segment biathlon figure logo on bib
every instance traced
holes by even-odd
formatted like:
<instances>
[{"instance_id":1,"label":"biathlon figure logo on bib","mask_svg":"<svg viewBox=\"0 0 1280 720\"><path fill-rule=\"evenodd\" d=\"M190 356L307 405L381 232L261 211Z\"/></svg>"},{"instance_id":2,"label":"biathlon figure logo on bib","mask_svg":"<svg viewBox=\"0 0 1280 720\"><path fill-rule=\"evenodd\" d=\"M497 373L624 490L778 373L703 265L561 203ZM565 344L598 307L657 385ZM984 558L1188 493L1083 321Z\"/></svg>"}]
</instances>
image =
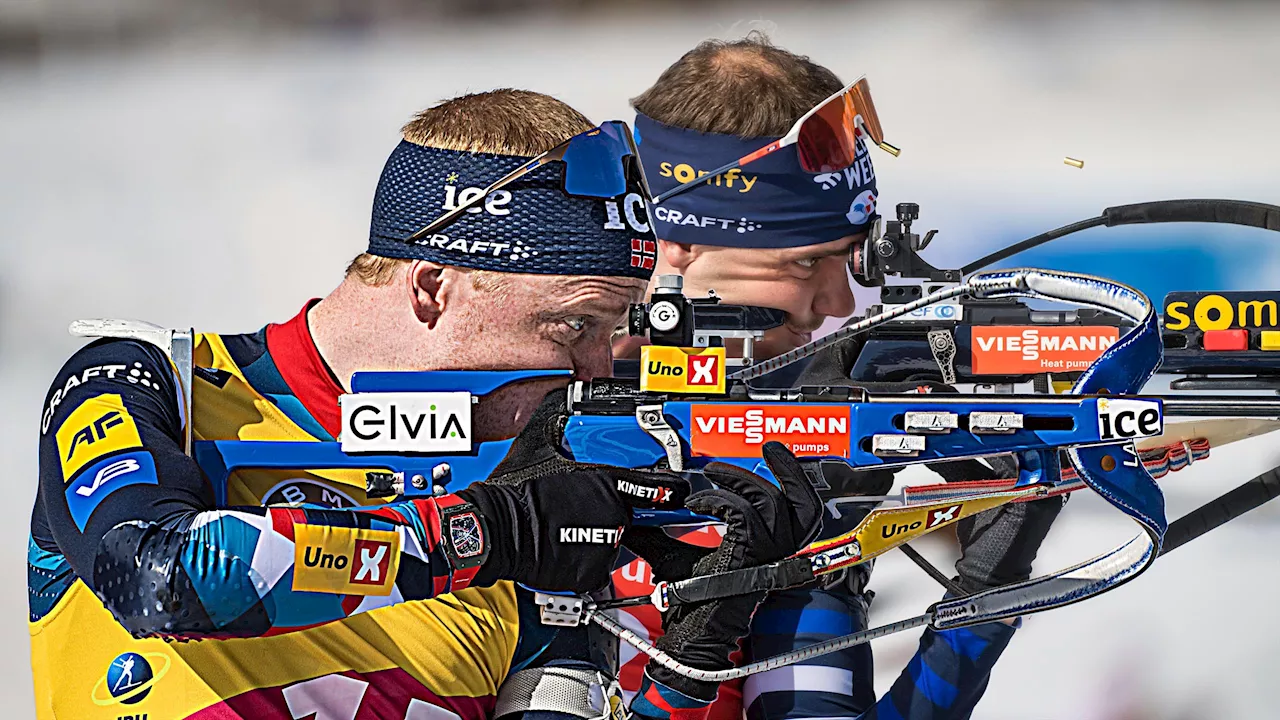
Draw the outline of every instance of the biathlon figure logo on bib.
<instances>
[{"instance_id":1,"label":"biathlon figure logo on bib","mask_svg":"<svg viewBox=\"0 0 1280 720\"><path fill-rule=\"evenodd\" d=\"M169 657L163 653L146 653L126 652L116 657L111 663L105 675L99 680L92 693L92 701L99 706L107 706L115 704L135 704L146 698L159 680L167 673L170 664Z\"/></svg>"}]
</instances>

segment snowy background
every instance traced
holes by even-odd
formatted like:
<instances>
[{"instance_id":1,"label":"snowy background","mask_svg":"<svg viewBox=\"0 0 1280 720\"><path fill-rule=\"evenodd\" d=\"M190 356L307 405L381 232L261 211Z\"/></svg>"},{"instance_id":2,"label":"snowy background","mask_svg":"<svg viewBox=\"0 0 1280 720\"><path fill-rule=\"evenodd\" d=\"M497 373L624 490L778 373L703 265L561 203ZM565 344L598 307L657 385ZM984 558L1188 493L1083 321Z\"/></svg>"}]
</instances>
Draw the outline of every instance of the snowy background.
<instances>
[{"instance_id":1,"label":"snowy background","mask_svg":"<svg viewBox=\"0 0 1280 720\"><path fill-rule=\"evenodd\" d=\"M373 185L400 126L413 111L457 93L512 85L552 93L598 120L631 117L626 103L696 41L764 28L780 44L829 66L847 79L868 74L889 140L905 150L898 160L875 153L883 207L907 200L922 204L922 225L943 231L926 254L936 265L956 265L1001 245L1122 203L1173 197L1223 197L1280 202L1279 7L1267 4L802 2L677 4L475 1L463 12L444 2L199 3L152 0L8 0L0 5L0 387L8 411L0 422L0 445L10 478L11 500L1 506L0 559L7 582L0 595L0 704L7 718L32 714L23 581L29 505L35 489L35 431L45 389L57 367L78 345L64 330L77 316L131 317L213 331L245 331L291 316L307 298L327 293L366 238ZM1028 619L1000 664L976 718L1112 720L1275 717L1273 672L1280 671L1280 623L1274 610L1280 506L1262 509L1164 559L1139 581L1093 601ZM1137 284L1157 298L1170 289L1273 288L1279 258L1273 234L1188 225L1180 228L1100 230L1026 256L1022 262L1093 271ZM1165 479L1172 517L1280 462L1276 440L1262 437L1214 453L1209 461ZM1072 499L1042 553L1038 570L1062 567L1126 540L1133 528L1101 502L1084 495ZM939 594L928 578L895 553L875 569L876 623L915 614ZM914 649L914 634L876 642L878 690L884 691ZM946 561L946 541L931 537L918 546L937 561ZM1062 165L1064 154L1086 160L1084 171Z\"/></svg>"}]
</instances>

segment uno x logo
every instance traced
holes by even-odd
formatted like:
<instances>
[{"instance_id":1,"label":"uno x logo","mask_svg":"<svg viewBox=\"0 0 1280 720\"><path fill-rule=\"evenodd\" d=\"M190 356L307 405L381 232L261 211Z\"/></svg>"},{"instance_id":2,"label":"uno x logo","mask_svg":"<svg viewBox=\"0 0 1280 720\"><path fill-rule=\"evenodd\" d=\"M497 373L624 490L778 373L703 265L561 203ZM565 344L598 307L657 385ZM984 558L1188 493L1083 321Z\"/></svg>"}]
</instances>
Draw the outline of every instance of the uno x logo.
<instances>
[{"instance_id":1,"label":"uno x logo","mask_svg":"<svg viewBox=\"0 0 1280 720\"><path fill-rule=\"evenodd\" d=\"M954 505L946 508L931 511L926 528L933 528L943 523L948 522L957 518L959 511L963 505Z\"/></svg>"},{"instance_id":2,"label":"uno x logo","mask_svg":"<svg viewBox=\"0 0 1280 720\"><path fill-rule=\"evenodd\" d=\"M390 543L382 541L356 540L355 545L355 562L352 567L350 582L354 584L373 585L382 585L390 563Z\"/></svg>"},{"instance_id":3,"label":"uno x logo","mask_svg":"<svg viewBox=\"0 0 1280 720\"><path fill-rule=\"evenodd\" d=\"M689 355L688 360L688 385L713 386L718 385L718 377L719 357L715 355Z\"/></svg>"},{"instance_id":4,"label":"uno x logo","mask_svg":"<svg viewBox=\"0 0 1280 720\"><path fill-rule=\"evenodd\" d=\"M321 592L348 595L368 595L387 596L392 593L399 566L401 542L400 535L395 531L340 527L295 523L294 528L294 566L293 589L298 591Z\"/></svg>"}]
</instances>

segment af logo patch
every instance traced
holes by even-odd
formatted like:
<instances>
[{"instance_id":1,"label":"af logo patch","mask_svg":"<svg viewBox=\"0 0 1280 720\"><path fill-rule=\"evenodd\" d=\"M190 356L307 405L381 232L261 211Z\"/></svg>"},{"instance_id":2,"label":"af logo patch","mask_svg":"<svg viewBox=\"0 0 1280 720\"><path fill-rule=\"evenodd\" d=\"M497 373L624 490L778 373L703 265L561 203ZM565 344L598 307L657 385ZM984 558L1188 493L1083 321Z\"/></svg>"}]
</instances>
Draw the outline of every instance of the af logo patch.
<instances>
[{"instance_id":1,"label":"af logo patch","mask_svg":"<svg viewBox=\"0 0 1280 720\"><path fill-rule=\"evenodd\" d=\"M398 568L400 549L400 537L399 532L302 524L296 524L294 528L295 538L295 562L293 584L293 590L341 594L386 596L391 594Z\"/></svg>"},{"instance_id":2,"label":"af logo patch","mask_svg":"<svg viewBox=\"0 0 1280 720\"><path fill-rule=\"evenodd\" d=\"M71 480L82 467L90 462L116 451L141 447L142 445L135 423L118 394L105 394L91 397L73 410L58 429L55 434L64 481Z\"/></svg>"}]
</instances>

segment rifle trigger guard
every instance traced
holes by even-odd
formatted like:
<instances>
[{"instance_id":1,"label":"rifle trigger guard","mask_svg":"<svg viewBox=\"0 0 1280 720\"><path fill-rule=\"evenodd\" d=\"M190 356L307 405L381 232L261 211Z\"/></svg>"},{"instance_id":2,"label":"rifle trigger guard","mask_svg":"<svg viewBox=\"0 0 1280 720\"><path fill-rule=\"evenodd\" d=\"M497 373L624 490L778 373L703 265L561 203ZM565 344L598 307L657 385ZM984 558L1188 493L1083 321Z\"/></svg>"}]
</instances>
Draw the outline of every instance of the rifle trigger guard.
<instances>
[{"instance_id":1,"label":"rifle trigger guard","mask_svg":"<svg viewBox=\"0 0 1280 720\"><path fill-rule=\"evenodd\" d=\"M680 439L675 429L670 426L665 417L662 404L642 405L636 408L636 418L640 427L664 448L668 462L670 470L680 472L684 470L683 455Z\"/></svg>"}]
</instances>

